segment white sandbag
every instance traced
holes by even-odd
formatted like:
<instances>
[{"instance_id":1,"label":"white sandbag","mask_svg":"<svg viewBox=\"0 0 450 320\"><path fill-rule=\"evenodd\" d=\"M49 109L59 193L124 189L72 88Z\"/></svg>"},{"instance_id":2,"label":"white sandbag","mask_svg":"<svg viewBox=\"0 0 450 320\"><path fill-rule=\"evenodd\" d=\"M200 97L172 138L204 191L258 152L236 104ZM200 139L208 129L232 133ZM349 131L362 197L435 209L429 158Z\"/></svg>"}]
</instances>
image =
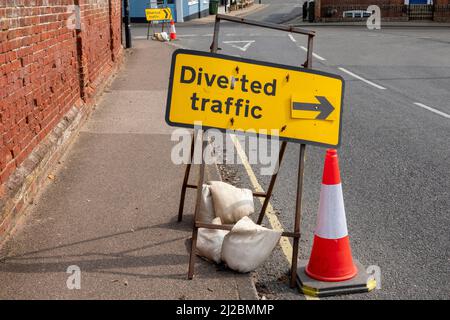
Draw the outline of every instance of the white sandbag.
<instances>
[{"instance_id":1,"label":"white sandbag","mask_svg":"<svg viewBox=\"0 0 450 320\"><path fill-rule=\"evenodd\" d=\"M282 232L269 229L256 224L249 217L244 217L236 223L230 232L226 235L222 245L222 260L232 269L239 272L249 272L254 270L268 258L280 239Z\"/></svg>"},{"instance_id":2,"label":"white sandbag","mask_svg":"<svg viewBox=\"0 0 450 320\"><path fill-rule=\"evenodd\" d=\"M210 189L212 196L214 208L215 216L220 217L223 224L234 224L242 218L251 214L254 212L254 208L253 195L251 190L238 188L226 183L219 181L210 181Z\"/></svg>"},{"instance_id":3,"label":"white sandbag","mask_svg":"<svg viewBox=\"0 0 450 320\"><path fill-rule=\"evenodd\" d=\"M157 40L162 42L169 41L170 41L169 34L168 36L167 32L162 32L160 33L155 33L152 38L153 40Z\"/></svg>"},{"instance_id":4,"label":"white sandbag","mask_svg":"<svg viewBox=\"0 0 450 320\"><path fill-rule=\"evenodd\" d=\"M210 190L210 186L206 184L203 184L202 188L201 201L199 211L197 218L198 221L206 223L211 223L215 217L213 202Z\"/></svg>"},{"instance_id":5,"label":"white sandbag","mask_svg":"<svg viewBox=\"0 0 450 320\"><path fill-rule=\"evenodd\" d=\"M163 41L170 41L169 34L168 36L167 32L161 32L161 36L163 39Z\"/></svg>"},{"instance_id":6,"label":"white sandbag","mask_svg":"<svg viewBox=\"0 0 450 320\"><path fill-rule=\"evenodd\" d=\"M230 231L224 230L209 229L203 228L199 228L198 232L197 245L197 254L208 259L217 263L221 263L221 253L222 245L224 238ZM212 220L212 224L221 224L220 218L216 218Z\"/></svg>"}]
</instances>

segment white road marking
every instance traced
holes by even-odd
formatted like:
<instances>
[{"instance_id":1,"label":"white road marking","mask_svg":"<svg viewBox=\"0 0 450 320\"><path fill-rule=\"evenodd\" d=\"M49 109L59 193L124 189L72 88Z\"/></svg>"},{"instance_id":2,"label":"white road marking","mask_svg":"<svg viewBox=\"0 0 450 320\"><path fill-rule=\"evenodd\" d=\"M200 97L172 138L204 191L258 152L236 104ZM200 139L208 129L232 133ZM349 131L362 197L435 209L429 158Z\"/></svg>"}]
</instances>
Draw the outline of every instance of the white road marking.
<instances>
[{"instance_id":1,"label":"white road marking","mask_svg":"<svg viewBox=\"0 0 450 320\"><path fill-rule=\"evenodd\" d=\"M450 119L450 115L438 110L421 103L417 102L414 102L415 105L430 111L435 113L443 117Z\"/></svg>"},{"instance_id":2,"label":"white road marking","mask_svg":"<svg viewBox=\"0 0 450 320\"><path fill-rule=\"evenodd\" d=\"M294 42L297 46L298 47L306 52L308 51L306 47L299 45L298 45L297 41L290 32L288 35L288 36L292 42ZM312 56L322 61L326 61L326 59L317 54L313 52Z\"/></svg>"},{"instance_id":3,"label":"white road marking","mask_svg":"<svg viewBox=\"0 0 450 320\"><path fill-rule=\"evenodd\" d=\"M244 52L251 46L251 44L255 42L255 40L246 40L244 41L223 41L223 43L231 45L231 46L240 50ZM245 43L243 46L242 45L244 43ZM242 44L241 45L237 45L240 44Z\"/></svg>"},{"instance_id":4,"label":"white road marking","mask_svg":"<svg viewBox=\"0 0 450 320\"><path fill-rule=\"evenodd\" d=\"M295 38L294 38L292 34L289 33L288 35L292 42L293 41L295 44L297 42Z\"/></svg>"},{"instance_id":5,"label":"white road marking","mask_svg":"<svg viewBox=\"0 0 450 320\"><path fill-rule=\"evenodd\" d=\"M143 39L147 39L147 36L136 36L132 38L136 40Z\"/></svg>"},{"instance_id":6,"label":"white road marking","mask_svg":"<svg viewBox=\"0 0 450 320\"><path fill-rule=\"evenodd\" d=\"M352 76L357 79L358 79L362 81L379 89L383 90L387 89L386 88L382 86L370 81L363 78L359 76L344 68L340 67L338 69Z\"/></svg>"},{"instance_id":7,"label":"white road marking","mask_svg":"<svg viewBox=\"0 0 450 320\"><path fill-rule=\"evenodd\" d=\"M264 192L264 190L259 183L257 178L250 165L246 154L242 147L237 138L235 134L229 134L232 140L237 152L245 169L253 187L254 191L259 192ZM269 203L267 207L265 216L266 216L271 226L275 230L283 230L282 224L277 217L273 208L269 200ZM281 237L279 243L279 244L286 259L291 266L293 248L288 238L286 237ZM319 298L304 295L307 300L319 300ZM259 198L262 205L264 201L263 198Z\"/></svg>"},{"instance_id":8,"label":"white road marking","mask_svg":"<svg viewBox=\"0 0 450 320\"><path fill-rule=\"evenodd\" d=\"M312 55L316 58L322 61L325 61L326 59L313 52L313 54ZM299 47L306 52L307 52L308 49L306 47L302 46Z\"/></svg>"}]
</instances>

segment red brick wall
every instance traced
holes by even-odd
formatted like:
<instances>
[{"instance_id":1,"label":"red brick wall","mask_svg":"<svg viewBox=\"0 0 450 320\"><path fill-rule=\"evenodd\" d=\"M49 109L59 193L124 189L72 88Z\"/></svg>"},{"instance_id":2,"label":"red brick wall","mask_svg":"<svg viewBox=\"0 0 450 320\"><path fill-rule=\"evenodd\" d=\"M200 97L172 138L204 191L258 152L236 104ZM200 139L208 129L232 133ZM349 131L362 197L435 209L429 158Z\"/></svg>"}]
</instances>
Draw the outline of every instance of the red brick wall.
<instances>
[{"instance_id":1,"label":"red brick wall","mask_svg":"<svg viewBox=\"0 0 450 320\"><path fill-rule=\"evenodd\" d=\"M322 6L327 5L356 5L361 4L366 5L368 6L373 4L376 5L402 5L405 3L404 0L319 0L322 4ZM450 4L450 0L434 0L434 4L437 5L446 5Z\"/></svg>"},{"instance_id":2,"label":"red brick wall","mask_svg":"<svg viewBox=\"0 0 450 320\"><path fill-rule=\"evenodd\" d=\"M343 20L356 21L355 19L349 18L343 18L342 15L344 11L353 10L366 10L368 6L374 4L380 6L382 18L392 20L407 20L407 13L406 6L404 6L404 0L333 0L321 0L321 16L323 21L338 21Z\"/></svg>"},{"instance_id":3,"label":"red brick wall","mask_svg":"<svg viewBox=\"0 0 450 320\"><path fill-rule=\"evenodd\" d=\"M407 5L404 5L404 0L315 0L320 2L320 9L317 9L316 16L317 20L326 21L356 21L356 19L346 18L341 17L343 12L349 10L365 10L370 5L374 4L380 6L382 19L388 21L409 21ZM446 22L450 21L450 0L434 0L434 11L433 20L438 21ZM320 10L320 19L317 18ZM360 19L361 21L366 19Z\"/></svg>"},{"instance_id":4,"label":"red brick wall","mask_svg":"<svg viewBox=\"0 0 450 320\"><path fill-rule=\"evenodd\" d=\"M122 54L121 40L121 9L120 0L0 0L0 184L4 183L16 167L20 165L33 149L55 126L73 105L80 104L87 105L98 89L98 85L109 76L114 64L118 62ZM81 31L67 27L72 25L68 20L74 13L67 9L74 5L79 5L81 12Z\"/></svg>"},{"instance_id":5,"label":"red brick wall","mask_svg":"<svg viewBox=\"0 0 450 320\"><path fill-rule=\"evenodd\" d=\"M320 0L322 7L328 5L368 5L366 6L373 5L402 5L405 3L404 0ZM448 5L450 4L450 0L434 0L434 4L437 5Z\"/></svg>"},{"instance_id":6,"label":"red brick wall","mask_svg":"<svg viewBox=\"0 0 450 320\"><path fill-rule=\"evenodd\" d=\"M321 0L322 8L323 6L332 5L367 5L365 6L374 5L402 5L404 4L404 0Z\"/></svg>"},{"instance_id":7,"label":"red brick wall","mask_svg":"<svg viewBox=\"0 0 450 320\"><path fill-rule=\"evenodd\" d=\"M110 34L109 1L99 0L93 3L90 1L86 1L86 3L81 5L81 9L83 22L82 27L83 46L84 66L88 71L85 80L89 87L95 86L96 82L100 79L103 72L110 67L111 58L110 43L111 39Z\"/></svg>"},{"instance_id":8,"label":"red brick wall","mask_svg":"<svg viewBox=\"0 0 450 320\"><path fill-rule=\"evenodd\" d=\"M450 0L435 0L434 3L434 9L435 7L434 16L434 20L438 22L450 22Z\"/></svg>"}]
</instances>

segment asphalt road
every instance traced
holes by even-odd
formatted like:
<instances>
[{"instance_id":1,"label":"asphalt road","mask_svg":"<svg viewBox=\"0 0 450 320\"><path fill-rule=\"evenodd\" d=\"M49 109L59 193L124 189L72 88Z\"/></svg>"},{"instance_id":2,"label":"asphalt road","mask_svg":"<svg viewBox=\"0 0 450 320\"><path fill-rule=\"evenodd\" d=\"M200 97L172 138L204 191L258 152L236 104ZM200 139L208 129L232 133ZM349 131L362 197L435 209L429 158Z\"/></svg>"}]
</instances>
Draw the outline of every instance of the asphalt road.
<instances>
[{"instance_id":1,"label":"asphalt road","mask_svg":"<svg viewBox=\"0 0 450 320\"><path fill-rule=\"evenodd\" d=\"M370 293L341 297L347 299L450 299L450 47L450 33L448 28L385 28L371 31L362 27L311 27L317 34L314 45L315 57L312 68L344 76L346 83L343 123L342 142L339 152L347 219L353 255L365 265L376 265L382 269L381 288ZM299 65L305 61L306 38L270 30L225 23L221 26L220 53L291 65ZM308 258L312 241L321 183L324 148L308 147L307 151L300 258ZM299 145L289 144L271 203L279 214L279 218L286 229L292 229ZM279 249L268 262L258 270L258 285L261 294L270 298L303 299L296 291L288 289L285 283L286 262ZM208 51L212 39L213 25L177 25L178 45L192 49ZM268 8L249 17L272 22L281 22L289 14L287 6L275 0ZM251 185L246 172L240 164L227 167L237 184L244 186ZM266 188L270 177L261 175L258 166L252 165L259 182ZM136 28L133 35L142 36L146 30Z\"/></svg>"}]
</instances>

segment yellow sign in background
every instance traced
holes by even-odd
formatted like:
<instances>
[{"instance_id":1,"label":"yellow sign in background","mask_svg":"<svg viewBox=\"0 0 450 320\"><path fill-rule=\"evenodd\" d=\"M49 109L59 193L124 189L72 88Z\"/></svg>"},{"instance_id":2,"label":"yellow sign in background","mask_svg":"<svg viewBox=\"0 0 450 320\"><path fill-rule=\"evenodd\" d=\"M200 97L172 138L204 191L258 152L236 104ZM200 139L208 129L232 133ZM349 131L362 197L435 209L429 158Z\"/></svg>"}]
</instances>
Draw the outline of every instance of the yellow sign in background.
<instances>
[{"instance_id":1,"label":"yellow sign in background","mask_svg":"<svg viewBox=\"0 0 450 320\"><path fill-rule=\"evenodd\" d=\"M172 20L172 14L170 8L147 8L149 9L145 9L146 19L148 21L170 20Z\"/></svg>"},{"instance_id":2,"label":"yellow sign in background","mask_svg":"<svg viewBox=\"0 0 450 320\"><path fill-rule=\"evenodd\" d=\"M252 130L265 135L278 136L283 139L306 143L335 147L339 145L344 85L343 79L339 76L302 68L273 64L234 57L189 50L180 49L173 52L172 65L166 111L166 122L173 126L191 127L200 123L205 128L228 129L242 131Z\"/></svg>"}]
</instances>

